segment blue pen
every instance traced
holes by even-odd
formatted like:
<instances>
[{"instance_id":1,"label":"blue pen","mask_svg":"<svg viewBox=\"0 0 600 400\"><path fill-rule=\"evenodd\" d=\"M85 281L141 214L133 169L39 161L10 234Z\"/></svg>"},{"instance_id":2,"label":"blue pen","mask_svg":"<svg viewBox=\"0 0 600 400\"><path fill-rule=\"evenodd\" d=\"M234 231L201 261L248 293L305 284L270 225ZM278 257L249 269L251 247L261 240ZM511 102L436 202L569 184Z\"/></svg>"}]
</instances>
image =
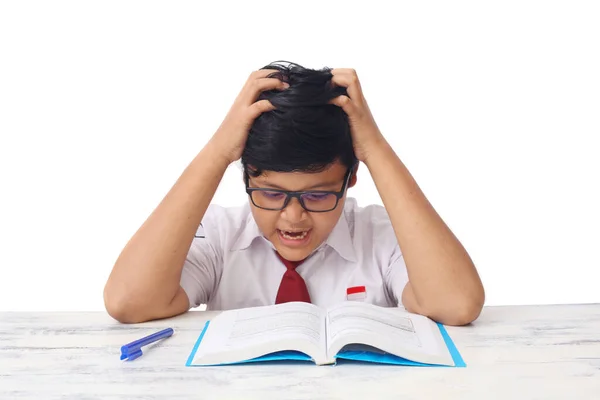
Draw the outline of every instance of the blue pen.
<instances>
[{"instance_id":1,"label":"blue pen","mask_svg":"<svg viewBox=\"0 0 600 400\"><path fill-rule=\"evenodd\" d=\"M141 356L142 354L141 347L171 336L174 332L172 328L168 328L150 335L125 345L121 347L121 353L120 360L128 359L129 362Z\"/></svg>"}]
</instances>

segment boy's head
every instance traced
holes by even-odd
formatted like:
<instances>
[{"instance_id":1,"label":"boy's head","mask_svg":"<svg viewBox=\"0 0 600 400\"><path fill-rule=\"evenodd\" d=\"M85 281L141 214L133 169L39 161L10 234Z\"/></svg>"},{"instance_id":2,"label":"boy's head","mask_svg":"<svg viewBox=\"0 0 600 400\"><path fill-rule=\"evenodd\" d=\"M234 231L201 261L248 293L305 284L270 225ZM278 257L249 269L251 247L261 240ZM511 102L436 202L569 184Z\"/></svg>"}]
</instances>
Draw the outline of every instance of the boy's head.
<instances>
[{"instance_id":1,"label":"boy's head","mask_svg":"<svg viewBox=\"0 0 600 400\"><path fill-rule=\"evenodd\" d=\"M268 76L277 78L290 84L289 89L262 92L257 100L268 99L277 109L261 114L253 123L241 158L253 216L261 231L284 258L295 261L304 259L327 238L337 223L343 210L346 189L355 185L358 162L354 153L347 115L339 106L328 104L329 100L346 93L346 88L332 86L330 69L314 70L304 68L296 64L274 62L262 68L279 70ZM301 199L308 211L300 203L299 198L288 197L278 190L310 192L302 195ZM253 190L258 188L274 190Z\"/></svg>"}]
</instances>

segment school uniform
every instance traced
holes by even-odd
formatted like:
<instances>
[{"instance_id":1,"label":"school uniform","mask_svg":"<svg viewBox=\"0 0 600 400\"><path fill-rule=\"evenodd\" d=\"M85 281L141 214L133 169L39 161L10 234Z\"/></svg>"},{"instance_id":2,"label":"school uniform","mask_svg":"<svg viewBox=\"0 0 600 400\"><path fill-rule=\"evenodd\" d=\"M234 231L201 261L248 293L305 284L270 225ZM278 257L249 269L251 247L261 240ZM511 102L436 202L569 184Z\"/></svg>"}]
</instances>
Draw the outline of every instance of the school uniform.
<instances>
[{"instance_id":1,"label":"school uniform","mask_svg":"<svg viewBox=\"0 0 600 400\"><path fill-rule=\"evenodd\" d=\"M192 242L183 269L180 283L189 298L190 309L206 303L207 310L224 310L275 304L277 293L287 268L279 258L272 243L261 234L247 202L244 206L227 208L214 204L209 206ZM339 220L328 237L296 270L306 283L311 303L321 307L328 307L344 301L361 301L385 307L403 306L401 302L402 291L408 282L406 266L388 215L384 207L377 205L359 207L355 199L347 197Z\"/></svg>"}]
</instances>

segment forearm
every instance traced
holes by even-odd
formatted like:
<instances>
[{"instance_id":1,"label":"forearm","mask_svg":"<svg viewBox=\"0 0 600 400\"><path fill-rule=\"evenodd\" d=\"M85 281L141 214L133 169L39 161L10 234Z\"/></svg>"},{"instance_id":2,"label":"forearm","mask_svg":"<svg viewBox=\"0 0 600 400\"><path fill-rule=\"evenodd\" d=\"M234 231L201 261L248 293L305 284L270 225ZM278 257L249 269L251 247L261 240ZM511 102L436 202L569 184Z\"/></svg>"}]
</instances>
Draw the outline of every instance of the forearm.
<instances>
[{"instance_id":1,"label":"forearm","mask_svg":"<svg viewBox=\"0 0 600 400\"><path fill-rule=\"evenodd\" d=\"M105 299L107 307L134 310L168 304L174 297L178 290L182 269L194 235L214 195L228 165L217 153L212 151L209 144L191 162L165 197L127 244L116 261L105 288Z\"/></svg>"},{"instance_id":2,"label":"forearm","mask_svg":"<svg viewBox=\"0 0 600 400\"><path fill-rule=\"evenodd\" d=\"M419 312L441 322L469 322L479 314L484 300L484 293L480 279L471 259L462 245L443 221L429 202L408 170L385 140L370 151L366 164L371 174L391 220L395 233L406 263L411 287L416 303L409 305L414 309L408 311Z\"/></svg>"}]
</instances>

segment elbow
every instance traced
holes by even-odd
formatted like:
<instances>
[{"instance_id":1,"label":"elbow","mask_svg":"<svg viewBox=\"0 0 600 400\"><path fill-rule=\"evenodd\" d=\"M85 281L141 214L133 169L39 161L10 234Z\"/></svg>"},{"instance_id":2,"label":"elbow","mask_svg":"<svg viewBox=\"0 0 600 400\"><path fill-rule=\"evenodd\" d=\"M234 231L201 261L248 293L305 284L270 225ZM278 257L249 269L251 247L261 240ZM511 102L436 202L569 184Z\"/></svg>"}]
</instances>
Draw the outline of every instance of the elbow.
<instances>
[{"instance_id":1,"label":"elbow","mask_svg":"<svg viewBox=\"0 0 600 400\"><path fill-rule=\"evenodd\" d=\"M481 292L471 295L450 303L452 305L450 309L447 309L440 321L446 325L455 326L462 326L467 325L475 321L481 315L485 301L485 295L482 288Z\"/></svg>"},{"instance_id":2,"label":"elbow","mask_svg":"<svg viewBox=\"0 0 600 400\"><path fill-rule=\"evenodd\" d=\"M443 319L443 323L446 325L455 326L462 326L467 325L475 321L480 315L483 307L476 304L466 304L456 308Z\"/></svg>"},{"instance_id":3,"label":"elbow","mask_svg":"<svg viewBox=\"0 0 600 400\"><path fill-rule=\"evenodd\" d=\"M143 317L142 314L132 301L125 296L120 295L105 288L104 293L104 303L106 311L112 318L121 323L126 324L132 324L144 322L148 320Z\"/></svg>"},{"instance_id":4,"label":"elbow","mask_svg":"<svg viewBox=\"0 0 600 400\"><path fill-rule=\"evenodd\" d=\"M427 316L435 321L448 326L465 326L475 321L481 314L485 301L485 296L482 288L481 291L468 295L459 296L451 300L444 301L441 303L428 305L430 307L423 307L423 314Z\"/></svg>"}]
</instances>

